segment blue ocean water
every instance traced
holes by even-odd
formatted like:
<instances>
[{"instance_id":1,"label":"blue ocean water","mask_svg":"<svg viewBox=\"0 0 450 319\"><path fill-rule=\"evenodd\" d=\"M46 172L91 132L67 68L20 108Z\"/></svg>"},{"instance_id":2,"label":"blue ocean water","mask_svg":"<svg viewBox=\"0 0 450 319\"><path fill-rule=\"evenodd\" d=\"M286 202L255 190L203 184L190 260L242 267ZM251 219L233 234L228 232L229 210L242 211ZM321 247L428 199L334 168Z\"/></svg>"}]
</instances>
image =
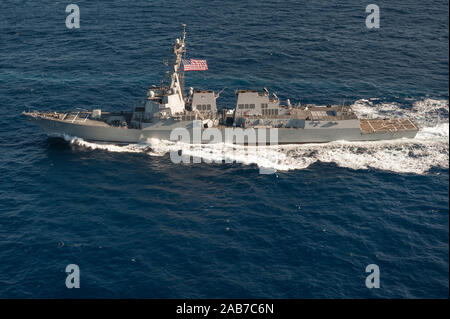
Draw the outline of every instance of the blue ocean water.
<instances>
[{"instance_id":1,"label":"blue ocean water","mask_svg":"<svg viewBox=\"0 0 450 319\"><path fill-rule=\"evenodd\" d=\"M0 298L68 297L189 298L271 297L276 298L448 298L449 279L448 64L448 1L379 1L382 28L370 31L365 25L367 3L359 1L159 1L75 1L4 1L0 2L0 94L2 114L0 124ZM160 140L143 147L98 145L75 139L66 142L50 139L20 114L30 107L45 110L65 110L77 107L117 110L128 109L142 102L147 86L158 83L167 69L161 61L171 57L172 40L181 35L181 23L187 23L188 56L208 59L209 71L188 73L187 86L219 90L226 87L219 104L233 106L235 89L268 87L282 98L304 103L350 103L362 115L410 116L422 126L417 139L382 143L338 143L327 145L285 146L277 151L267 149L267 159L277 152L276 174L261 175L258 168L265 156L246 163L172 164L167 151L173 146ZM69 30L65 25L67 4L74 2L81 8L81 28ZM81 272L81 289L66 289L65 266L77 263ZM365 267L371 263L380 266L381 289L367 289ZM220 160L221 155L208 150L193 154Z\"/></svg>"}]
</instances>

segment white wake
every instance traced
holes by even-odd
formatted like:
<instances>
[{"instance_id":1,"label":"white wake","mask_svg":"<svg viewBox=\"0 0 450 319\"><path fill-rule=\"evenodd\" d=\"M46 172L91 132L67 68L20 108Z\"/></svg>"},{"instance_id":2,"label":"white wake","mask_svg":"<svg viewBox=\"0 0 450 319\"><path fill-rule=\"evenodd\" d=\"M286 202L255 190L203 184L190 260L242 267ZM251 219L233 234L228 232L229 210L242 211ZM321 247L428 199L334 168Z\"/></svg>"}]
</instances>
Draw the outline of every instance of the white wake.
<instances>
[{"instance_id":1,"label":"white wake","mask_svg":"<svg viewBox=\"0 0 450 319\"><path fill-rule=\"evenodd\" d=\"M421 128L415 139L404 139L388 141L360 142L352 142L340 141L323 144L313 144L247 147L222 143L216 144L193 145L156 139L150 139L146 143L121 146L110 144L100 144L88 142L79 138L65 137L70 143L88 148L119 152L145 153L151 156L162 156L166 154L176 154L180 152L185 156L190 158L190 162L221 163L241 163L245 165L255 164L261 167L274 169L280 171L303 169L318 161L330 163L334 163L339 166L354 169L367 169L371 168L402 173L424 174L433 167L449 168L449 126L448 119L449 105L448 100L440 100L427 99L415 102L412 109L403 108L396 103L382 103L374 104L370 101L364 100L357 101L351 106L361 118L384 117L407 117L413 119Z\"/></svg>"}]
</instances>

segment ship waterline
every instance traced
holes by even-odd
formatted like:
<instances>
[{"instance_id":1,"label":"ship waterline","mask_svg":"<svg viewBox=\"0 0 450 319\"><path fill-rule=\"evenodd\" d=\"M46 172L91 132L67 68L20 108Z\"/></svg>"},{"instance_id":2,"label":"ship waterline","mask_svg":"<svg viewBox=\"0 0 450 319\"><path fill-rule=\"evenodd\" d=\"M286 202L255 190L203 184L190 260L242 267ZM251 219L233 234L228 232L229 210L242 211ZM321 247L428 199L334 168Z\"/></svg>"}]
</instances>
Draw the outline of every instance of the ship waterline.
<instances>
[{"instance_id":1,"label":"ship waterline","mask_svg":"<svg viewBox=\"0 0 450 319\"><path fill-rule=\"evenodd\" d=\"M236 138L231 141L236 144L289 144L312 143L325 143L339 140L354 141L365 141L390 140L404 138L414 138L418 130L416 126L409 120L344 120L337 123L324 122L304 121L303 128L275 128L259 126L244 128L229 127L221 125L210 128L220 130L221 140L205 137L204 131L209 128L199 127L201 139L201 143L207 143L228 142L226 130L230 130L232 134L236 135L235 131L240 129L247 136L243 143ZM182 129L186 130L191 138L190 142L195 144L194 135L195 121L177 121L170 119L156 122L143 129L133 129L106 125L102 122L89 120L63 120L55 119L55 114L65 116L60 113L23 112L48 135L54 137L72 136L95 142L124 143L143 143L153 138L163 140L179 140L176 130ZM255 142L249 141L248 137L250 130L254 130ZM269 129L276 130L276 137L270 136L275 134ZM375 127L371 131L367 127ZM264 137L258 136L264 133Z\"/></svg>"}]
</instances>

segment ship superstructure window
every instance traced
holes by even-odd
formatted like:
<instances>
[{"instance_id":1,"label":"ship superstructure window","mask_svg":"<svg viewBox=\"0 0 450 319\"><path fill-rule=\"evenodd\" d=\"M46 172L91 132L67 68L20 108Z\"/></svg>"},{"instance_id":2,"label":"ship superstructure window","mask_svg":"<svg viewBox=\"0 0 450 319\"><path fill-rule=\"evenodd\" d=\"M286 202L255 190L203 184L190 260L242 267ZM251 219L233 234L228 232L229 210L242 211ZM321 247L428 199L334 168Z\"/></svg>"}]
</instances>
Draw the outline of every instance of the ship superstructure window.
<instances>
[{"instance_id":1,"label":"ship superstructure window","mask_svg":"<svg viewBox=\"0 0 450 319\"><path fill-rule=\"evenodd\" d=\"M245 109L248 109L249 108L249 104L245 104Z\"/></svg>"},{"instance_id":2,"label":"ship superstructure window","mask_svg":"<svg viewBox=\"0 0 450 319\"><path fill-rule=\"evenodd\" d=\"M238 107L239 109L243 109L244 107L244 105L243 104L239 104Z\"/></svg>"},{"instance_id":3,"label":"ship superstructure window","mask_svg":"<svg viewBox=\"0 0 450 319\"><path fill-rule=\"evenodd\" d=\"M255 108L255 104L250 104L249 107L250 105L250 109L254 109Z\"/></svg>"},{"instance_id":4,"label":"ship superstructure window","mask_svg":"<svg viewBox=\"0 0 450 319\"><path fill-rule=\"evenodd\" d=\"M201 105L197 105L197 110L202 111L211 110L211 104L205 104Z\"/></svg>"},{"instance_id":5,"label":"ship superstructure window","mask_svg":"<svg viewBox=\"0 0 450 319\"><path fill-rule=\"evenodd\" d=\"M261 108L266 109L268 108L268 104L266 103L261 103Z\"/></svg>"},{"instance_id":6,"label":"ship superstructure window","mask_svg":"<svg viewBox=\"0 0 450 319\"><path fill-rule=\"evenodd\" d=\"M262 115L270 116L274 115L278 115L278 109L263 109L262 111Z\"/></svg>"}]
</instances>

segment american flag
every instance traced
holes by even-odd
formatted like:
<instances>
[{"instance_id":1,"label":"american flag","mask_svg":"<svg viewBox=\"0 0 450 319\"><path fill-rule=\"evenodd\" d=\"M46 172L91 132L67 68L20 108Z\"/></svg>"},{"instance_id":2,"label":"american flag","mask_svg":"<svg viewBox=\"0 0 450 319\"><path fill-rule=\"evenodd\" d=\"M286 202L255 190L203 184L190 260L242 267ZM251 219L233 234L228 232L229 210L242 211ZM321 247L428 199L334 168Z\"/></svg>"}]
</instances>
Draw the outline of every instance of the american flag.
<instances>
[{"instance_id":1,"label":"american flag","mask_svg":"<svg viewBox=\"0 0 450 319\"><path fill-rule=\"evenodd\" d=\"M206 60L192 59L184 59L183 58L182 63L183 61L184 71L199 71L208 70L207 62Z\"/></svg>"}]
</instances>

